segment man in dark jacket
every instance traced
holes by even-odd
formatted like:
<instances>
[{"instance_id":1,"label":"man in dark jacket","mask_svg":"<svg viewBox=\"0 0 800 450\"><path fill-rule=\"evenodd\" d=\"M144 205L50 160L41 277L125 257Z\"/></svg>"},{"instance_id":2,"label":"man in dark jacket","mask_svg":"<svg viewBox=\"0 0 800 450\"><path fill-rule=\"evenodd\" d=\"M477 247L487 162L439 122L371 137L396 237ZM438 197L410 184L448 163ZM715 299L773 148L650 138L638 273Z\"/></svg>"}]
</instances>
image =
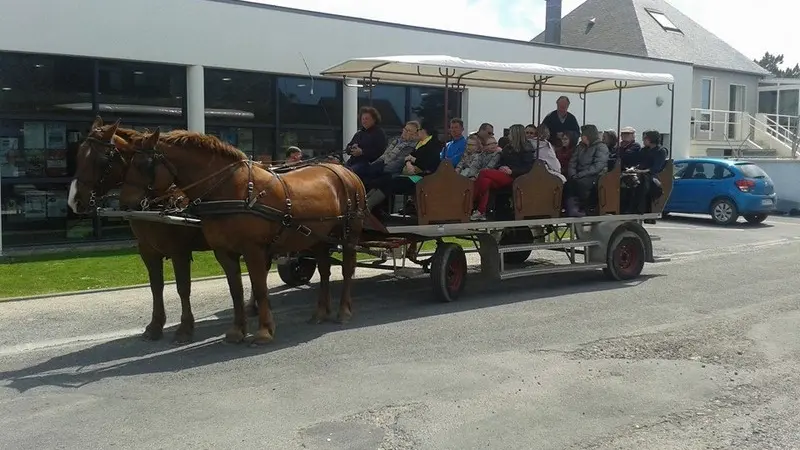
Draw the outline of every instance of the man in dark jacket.
<instances>
[{"instance_id":1,"label":"man in dark jacket","mask_svg":"<svg viewBox=\"0 0 800 450\"><path fill-rule=\"evenodd\" d=\"M546 125L550 133L551 139L557 142L551 142L555 145L562 145L557 140L558 133L573 132L577 134L581 134L580 126L575 116L568 111L570 104L569 98L565 96L560 96L557 101L557 109L548 114L542 121L542 124Z\"/></svg>"},{"instance_id":2,"label":"man in dark jacket","mask_svg":"<svg viewBox=\"0 0 800 450\"><path fill-rule=\"evenodd\" d=\"M647 130L643 136L643 146L637 153L635 158L623 177L621 206L624 213L641 214L651 212L651 206L653 201L663 195L663 191L657 176L663 169L666 163L668 155L667 150L660 145L661 136L658 130Z\"/></svg>"},{"instance_id":3,"label":"man in dark jacket","mask_svg":"<svg viewBox=\"0 0 800 450\"><path fill-rule=\"evenodd\" d=\"M628 126L621 129L620 136L620 143L617 152L620 158L622 164L621 168L623 171L638 164L639 154L641 150L641 145L636 142L636 130L632 127Z\"/></svg>"}]
</instances>

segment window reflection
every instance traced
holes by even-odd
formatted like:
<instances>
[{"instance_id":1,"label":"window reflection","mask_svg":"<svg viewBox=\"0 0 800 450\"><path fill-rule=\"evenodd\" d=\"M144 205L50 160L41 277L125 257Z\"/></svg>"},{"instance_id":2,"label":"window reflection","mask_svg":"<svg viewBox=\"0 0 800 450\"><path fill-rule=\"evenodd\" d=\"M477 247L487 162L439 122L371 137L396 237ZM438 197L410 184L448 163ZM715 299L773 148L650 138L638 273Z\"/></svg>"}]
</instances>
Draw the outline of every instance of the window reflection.
<instances>
[{"instance_id":1,"label":"window reflection","mask_svg":"<svg viewBox=\"0 0 800 450\"><path fill-rule=\"evenodd\" d=\"M406 121L407 102L406 99L406 87L395 85L379 85L371 88L365 87L359 89L358 98L358 107L371 106L377 109L381 115L383 128L387 131L395 130L399 133ZM370 93L372 97L370 105Z\"/></svg>"},{"instance_id":2,"label":"window reflection","mask_svg":"<svg viewBox=\"0 0 800 450\"><path fill-rule=\"evenodd\" d=\"M306 125L326 126L330 127L341 126L341 117L342 105L341 84L330 80L294 77L282 77L278 79L279 103L279 116L282 124L293 125L301 124Z\"/></svg>"},{"instance_id":3,"label":"window reflection","mask_svg":"<svg viewBox=\"0 0 800 450\"><path fill-rule=\"evenodd\" d=\"M275 91L274 78L269 74L250 72L214 69L204 69L206 119L208 124L231 123L254 126L265 125L274 125L275 117L275 106L274 95Z\"/></svg>"},{"instance_id":4,"label":"window reflection","mask_svg":"<svg viewBox=\"0 0 800 450\"><path fill-rule=\"evenodd\" d=\"M342 138L340 130L324 129L311 130L294 128L296 129L282 129L279 138L279 145L277 159L281 160L285 159L285 154L289 146L297 146L303 151L304 157L313 157L327 154L342 150L343 145L341 142Z\"/></svg>"}]
</instances>

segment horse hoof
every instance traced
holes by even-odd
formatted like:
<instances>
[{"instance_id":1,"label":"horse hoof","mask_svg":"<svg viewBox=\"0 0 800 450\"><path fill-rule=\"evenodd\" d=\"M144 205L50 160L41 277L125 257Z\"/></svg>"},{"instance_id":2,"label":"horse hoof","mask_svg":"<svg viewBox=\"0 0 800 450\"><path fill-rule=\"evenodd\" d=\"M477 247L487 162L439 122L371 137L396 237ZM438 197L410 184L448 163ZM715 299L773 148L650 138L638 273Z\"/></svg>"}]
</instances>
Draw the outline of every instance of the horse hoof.
<instances>
[{"instance_id":1,"label":"horse hoof","mask_svg":"<svg viewBox=\"0 0 800 450\"><path fill-rule=\"evenodd\" d=\"M321 324L329 320L329 314L327 313L321 314L323 313L316 313L312 315L312 317L308 320L307 324Z\"/></svg>"},{"instance_id":2,"label":"horse hoof","mask_svg":"<svg viewBox=\"0 0 800 450\"><path fill-rule=\"evenodd\" d=\"M273 340L273 335L266 329L261 329L256 332L253 336L252 345L263 345L271 343Z\"/></svg>"},{"instance_id":3,"label":"horse hoof","mask_svg":"<svg viewBox=\"0 0 800 450\"><path fill-rule=\"evenodd\" d=\"M148 325L143 333L142 332L141 338L146 341L156 341L160 340L163 336L163 329L155 326Z\"/></svg>"},{"instance_id":4,"label":"horse hoof","mask_svg":"<svg viewBox=\"0 0 800 450\"><path fill-rule=\"evenodd\" d=\"M224 339L226 343L237 344L242 342L245 338L245 334L240 329L237 328L227 331Z\"/></svg>"},{"instance_id":5,"label":"horse hoof","mask_svg":"<svg viewBox=\"0 0 800 450\"><path fill-rule=\"evenodd\" d=\"M340 312L337 317L337 318L336 322L340 324L344 325L350 322L352 314L350 313L342 313Z\"/></svg>"}]
</instances>

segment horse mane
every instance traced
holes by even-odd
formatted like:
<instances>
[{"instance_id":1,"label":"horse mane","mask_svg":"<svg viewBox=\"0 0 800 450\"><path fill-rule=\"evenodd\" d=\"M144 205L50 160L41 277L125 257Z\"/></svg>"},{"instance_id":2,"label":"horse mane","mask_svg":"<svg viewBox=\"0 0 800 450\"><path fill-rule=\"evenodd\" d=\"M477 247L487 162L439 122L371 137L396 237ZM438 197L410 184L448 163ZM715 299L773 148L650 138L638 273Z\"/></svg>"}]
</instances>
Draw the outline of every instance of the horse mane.
<instances>
[{"instance_id":1,"label":"horse mane","mask_svg":"<svg viewBox=\"0 0 800 450\"><path fill-rule=\"evenodd\" d=\"M174 130L160 136L160 141L165 144L176 146L197 148L235 161L245 160L249 158L244 152L233 146L222 141L216 137L186 130Z\"/></svg>"}]
</instances>

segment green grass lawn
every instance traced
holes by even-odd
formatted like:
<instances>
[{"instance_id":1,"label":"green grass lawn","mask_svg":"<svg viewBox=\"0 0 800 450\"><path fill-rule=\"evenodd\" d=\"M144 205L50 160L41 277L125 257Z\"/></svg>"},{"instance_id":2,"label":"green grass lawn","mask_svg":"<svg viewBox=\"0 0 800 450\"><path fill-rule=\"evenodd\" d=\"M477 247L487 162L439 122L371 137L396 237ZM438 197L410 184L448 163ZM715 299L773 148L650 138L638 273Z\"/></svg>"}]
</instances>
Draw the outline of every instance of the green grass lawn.
<instances>
[{"instance_id":1,"label":"green grass lawn","mask_svg":"<svg viewBox=\"0 0 800 450\"><path fill-rule=\"evenodd\" d=\"M128 249L36 255L11 258L0 264L0 299L6 298L127 286L148 283L147 272L135 248ZM195 252L192 267L192 278L223 275L222 270L216 261L212 252ZM174 280L171 263L167 260L164 265L165 279ZM465 247L473 247L472 242L453 238L445 241L458 242ZM426 242L422 251L434 251L435 242ZM373 256L360 254L359 259L369 259ZM247 270L242 264L243 271Z\"/></svg>"}]
</instances>

